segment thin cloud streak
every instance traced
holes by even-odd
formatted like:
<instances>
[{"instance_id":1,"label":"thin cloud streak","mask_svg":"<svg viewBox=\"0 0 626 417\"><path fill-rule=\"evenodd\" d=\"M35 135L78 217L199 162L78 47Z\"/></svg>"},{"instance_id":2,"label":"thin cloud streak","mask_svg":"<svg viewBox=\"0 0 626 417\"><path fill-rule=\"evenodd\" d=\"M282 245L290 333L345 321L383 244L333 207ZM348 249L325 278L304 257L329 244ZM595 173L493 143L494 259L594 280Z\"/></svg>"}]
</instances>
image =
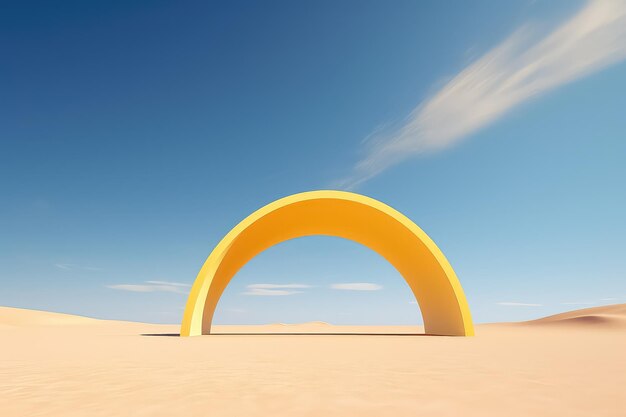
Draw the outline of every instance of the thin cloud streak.
<instances>
[{"instance_id":1,"label":"thin cloud streak","mask_svg":"<svg viewBox=\"0 0 626 417\"><path fill-rule=\"evenodd\" d=\"M301 293L304 291L294 290L295 289L304 289L312 287L306 284L251 284L246 286L247 291L243 292L242 295L257 296L285 296L297 294Z\"/></svg>"},{"instance_id":2,"label":"thin cloud streak","mask_svg":"<svg viewBox=\"0 0 626 417\"><path fill-rule=\"evenodd\" d=\"M191 287L191 284L175 282L163 281L156 281L152 280L154 281L147 281L145 282L149 284L160 285L165 285L177 287Z\"/></svg>"},{"instance_id":3,"label":"thin cloud streak","mask_svg":"<svg viewBox=\"0 0 626 417\"><path fill-rule=\"evenodd\" d=\"M531 307L535 307L544 306L541 304L533 303L513 302L498 302L495 304L503 306L512 306Z\"/></svg>"},{"instance_id":4,"label":"thin cloud streak","mask_svg":"<svg viewBox=\"0 0 626 417\"><path fill-rule=\"evenodd\" d=\"M300 288L300 289L307 288L311 288L311 286L306 284L251 284L246 287L246 288L251 289L282 289L289 288L287 289Z\"/></svg>"},{"instance_id":5,"label":"thin cloud streak","mask_svg":"<svg viewBox=\"0 0 626 417\"><path fill-rule=\"evenodd\" d=\"M121 284L107 285L106 287L110 289L134 292L169 292L181 294L187 294L190 286L189 284L175 282L159 281L146 281L142 284Z\"/></svg>"},{"instance_id":6,"label":"thin cloud streak","mask_svg":"<svg viewBox=\"0 0 626 417\"><path fill-rule=\"evenodd\" d=\"M93 267L77 265L78 264L60 263L56 263L58 264L54 264L54 266L60 269L67 270L67 271L76 270L97 271L99 271L102 269Z\"/></svg>"},{"instance_id":7,"label":"thin cloud streak","mask_svg":"<svg viewBox=\"0 0 626 417\"><path fill-rule=\"evenodd\" d=\"M227 308L226 311L232 313L240 314L247 313L247 310L239 308Z\"/></svg>"},{"instance_id":8,"label":"thin cloud streak","mask_svg":"<svg viewBox=\"0 0 626 417\"><path fill-rule=\"evenodd\" d=\"M330 286L331 289L339 290L360 291L374 291L381 290L383 287L380 285L372 283L335 283Z\"/></svg>"},{"instance_id":9,"label":"thin cloud streak","mask_svg":"<svg viewBox=\"0 0 626 417\"><path fill-rule=\"evenodd\" d=\"M533 98L626 59L626 0L594 0L589 2L576 14L543 37L529 26L524 26L451 79L441 90L415 108L399 127L376 132L366 140L366 155L355 166L351 175L336 184L341 188L352 189L402 161L417 155L442 150L454 145L467 136L492 123L517 106Z\"/></svg>"}]
</instances>

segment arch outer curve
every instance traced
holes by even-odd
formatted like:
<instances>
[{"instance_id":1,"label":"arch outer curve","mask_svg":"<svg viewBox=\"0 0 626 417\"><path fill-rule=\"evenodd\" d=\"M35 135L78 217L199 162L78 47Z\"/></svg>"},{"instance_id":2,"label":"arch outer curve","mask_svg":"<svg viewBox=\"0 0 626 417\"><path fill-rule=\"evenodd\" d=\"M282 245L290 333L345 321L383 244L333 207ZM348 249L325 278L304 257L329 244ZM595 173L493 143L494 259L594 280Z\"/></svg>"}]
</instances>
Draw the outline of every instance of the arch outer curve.
<instances>
[{"instance_id":1,"label":"arch outer curve","mask_svg":"<svg viewBox=\"0 0 626 417\"><path fill-rule=\"evenodd\" d=\"M356 193L328 190L321 190L295 194L275 201L254 212L238 224L221 240L208 257L197 276L189 294L181 326L180 336L193 336L210 333L214 311L224 290L236 272L257 254L278 243L294 238L315 235L325 235L345 238L363 244L381 255L394 266L407 282L417 301L423 316L426 333L435 335L474 336L474 328L468 304L460 283L453 269L441 251L422 229L401 213L380 201Z\"/></svg>"}]
</instances>

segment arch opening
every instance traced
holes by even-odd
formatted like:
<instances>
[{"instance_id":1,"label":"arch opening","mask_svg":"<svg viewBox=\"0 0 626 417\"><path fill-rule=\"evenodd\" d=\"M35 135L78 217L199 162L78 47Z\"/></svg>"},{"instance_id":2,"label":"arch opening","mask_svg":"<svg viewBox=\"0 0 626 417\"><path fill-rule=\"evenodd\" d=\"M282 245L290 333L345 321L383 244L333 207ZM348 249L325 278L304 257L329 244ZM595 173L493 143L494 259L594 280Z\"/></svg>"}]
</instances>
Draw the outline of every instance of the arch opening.
<instances>
[{"instance_id":1,"label":"arch opening","mask_svg":"<svg viewBox=\"0 0 626 417\"><path fill-rule=\"evenodd\" d=\"M293 195L275 201L253 213L237 225L222 239L211 253L201 269L191 289L181 325L181 336L191 336L211 333L211 325L216 306L226 286L241 267L258 254L275 244L299 237L322 235L340 237L357 242L375 251L392 264L408 284L419 305L427 334L469 336L474 334L472 319L463 290L454 271L443 254L431 239L414 223L399 212L381 202L362 195L340 191L313 191Z\"/></svg>"},{"instance_id":2,"label":"arch opening","mask_svg":"<svg viewBox=\"0 0 626 417\"><path fill-rule=\"evenodd\" d=\"M377 253L354 241L337 237L317 235L297 238L276 244L255 256L236 273L228 284L218 302L212 323L213 332L220 325L316 324L325 323L342 326L407 326L406 330L416 334L423 333L423 321L414 296L405 280L393 266Z\"/></svg>"}]
</instances>

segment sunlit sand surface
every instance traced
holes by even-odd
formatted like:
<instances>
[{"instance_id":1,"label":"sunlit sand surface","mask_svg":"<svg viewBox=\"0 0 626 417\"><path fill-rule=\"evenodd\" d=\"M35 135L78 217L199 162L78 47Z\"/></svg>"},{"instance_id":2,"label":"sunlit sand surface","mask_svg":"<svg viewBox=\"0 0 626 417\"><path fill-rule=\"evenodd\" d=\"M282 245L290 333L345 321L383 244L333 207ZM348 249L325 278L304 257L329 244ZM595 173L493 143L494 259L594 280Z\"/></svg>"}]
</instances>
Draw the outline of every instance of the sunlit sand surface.
<instances>
[{"instance_id":1,"label":"sunlit sand surface","mask_svg":"<svg viewBox=\"0 0 626 417\"><path fill-rule=\"evenodd\" d=\"M177 338L178 326L99 320L44 312L0 307L0 416L417 416L626 416L626 304L575 311L531 322L478 325L475 338L415 336L422 328L405 326L374 327L364 326L334 326L322 323L295 325L237 326L215 326L215 335L191 338Z\"/></svg>"}]
</instances>

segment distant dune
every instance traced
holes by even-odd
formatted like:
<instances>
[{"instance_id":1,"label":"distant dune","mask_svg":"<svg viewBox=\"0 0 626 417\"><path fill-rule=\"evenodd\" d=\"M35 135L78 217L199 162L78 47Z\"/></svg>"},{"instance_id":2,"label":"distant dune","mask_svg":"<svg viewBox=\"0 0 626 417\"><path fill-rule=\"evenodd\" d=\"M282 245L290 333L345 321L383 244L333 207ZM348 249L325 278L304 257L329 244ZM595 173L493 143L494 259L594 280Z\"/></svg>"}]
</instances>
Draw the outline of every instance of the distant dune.
<instances>
[{"instance_id":1,"label":"distant dune","mask_svg":"<svg viewBox=\"0 0 626 417\"><path fill-rule=\"evenodd\" d=\"M589 308L567 312L546 317L541 319L525 322L525 324L536 325L562 325L580 327L587 329L594 328L598 329L611 328L619 328L626 329L626 304L611 305Z\"/></svg>"},{"instance_id":2,"label":"distant dune","mask_svg":"<svg viewBox=\"0 0 626 417\"><path fill-rule=\"evenodd\" d=\"M8 416L258 416L508 416L626 416L626 303L574 311L522 323L501 323L477 326L476 338L413 336L424 331L418 326L335 326L321 322L251 326L214 326L215 335L192 338L177 338L178 326L91 319L64 314L0 307L0 416Z\"/></svg>"},{"instance_id":3,"label":"distant dune","mask_svg":"<svg viewBox=\"0 0 626 417\"><path fill-rule=\"evenodd\" d=\"M18 327L41 326L58 326L82 324L86 325L91 324L97 324L98 320L80 316L58 313L35 310L22 309L18 308L4 307L0 307L0 325Z\"/></svg>"}]
</instances>

